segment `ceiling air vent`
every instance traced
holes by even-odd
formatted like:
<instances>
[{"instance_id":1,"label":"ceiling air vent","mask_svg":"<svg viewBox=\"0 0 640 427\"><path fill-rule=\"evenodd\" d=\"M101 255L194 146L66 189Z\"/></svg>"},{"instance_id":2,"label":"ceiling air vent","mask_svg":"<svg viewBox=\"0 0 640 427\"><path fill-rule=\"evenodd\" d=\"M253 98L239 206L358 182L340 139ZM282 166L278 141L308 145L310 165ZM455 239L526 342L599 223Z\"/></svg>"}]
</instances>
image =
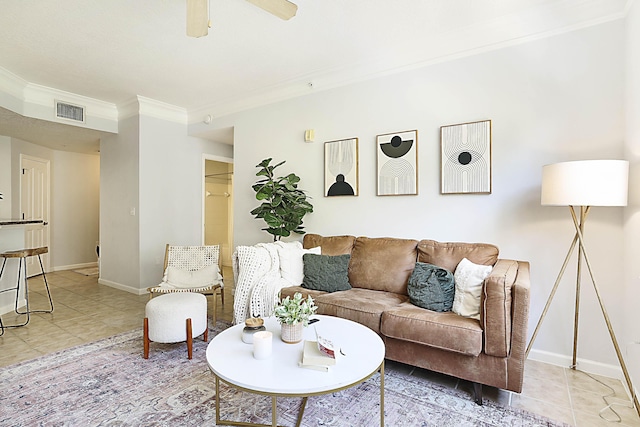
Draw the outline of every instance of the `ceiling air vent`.
<instances>
[{"instance_id":1,"label":"ceiling air vent","mask_svg":"<svg viewBox=\"0 0 640 427\"><path fill-rule=\"evenodd\" d=\"M85 123L85 107L75 105L59 101L56 101L56 117L58 118L80 122Z\"/></svg>"}]
</instances>

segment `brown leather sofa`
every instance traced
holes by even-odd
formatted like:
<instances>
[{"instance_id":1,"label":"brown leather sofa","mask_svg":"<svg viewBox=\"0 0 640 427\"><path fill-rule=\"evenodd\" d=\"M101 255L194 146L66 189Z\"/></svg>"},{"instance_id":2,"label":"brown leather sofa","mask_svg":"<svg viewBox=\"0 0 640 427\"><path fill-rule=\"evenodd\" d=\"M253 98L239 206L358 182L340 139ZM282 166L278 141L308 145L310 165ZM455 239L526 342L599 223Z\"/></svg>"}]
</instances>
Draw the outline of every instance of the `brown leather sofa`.
<instances>
[{"instance_id":1,"label":"brown leather sofa","mask_svg":"<svg viewBox=\"0 0 640 427\"><path fill-rule=\"evenodd\" d=\"M482 384L521 393L524 369L530 289L529 262L498 259L499 249L495 245L475 243L444 243L428 240L342 236L325 237L315 234L306 234L303 243L304 248L321 247L324 255L351 254L347 276L353 289L329 293L306 289L300 286L282 288L281 297L291 296L296 292L312 296L318 306L318 313L346 318L365 325L378 333L385 342L387 359L397 361L471 381L474 385L475 401L482 405ZM480 320L460 316L452 312L435 312L411 304L407 292L407 283L417 261L432 264L454 271L458 263L465 257L474 263L493 266L492 272L484 281L481 299Z\"/></svg>"}]
</instances>

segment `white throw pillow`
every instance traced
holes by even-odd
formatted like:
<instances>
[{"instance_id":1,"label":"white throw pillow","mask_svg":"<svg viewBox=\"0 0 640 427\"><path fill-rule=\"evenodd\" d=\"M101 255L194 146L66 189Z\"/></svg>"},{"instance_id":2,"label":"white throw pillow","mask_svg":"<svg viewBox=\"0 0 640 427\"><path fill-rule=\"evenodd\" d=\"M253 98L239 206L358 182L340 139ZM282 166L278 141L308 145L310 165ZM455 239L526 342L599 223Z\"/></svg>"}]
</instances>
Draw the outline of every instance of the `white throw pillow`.
<instances>
[{"instance_id":1,"label":"white throw pillow","mask_svg":"<svg viewBox=\"0 0 640 427\"><path fill-rule=\"evenodd\" d=\"M166 270L165 281L169 286L176 288L197 288L209 286L218 282L221 278L218 265L211 265L195 271L189 271L183 270L170 266L168 266Z\"/></svg>"},{"instance_id":2,"label":"white throw pillow","mask_svg":"<svg viewBox=\"0 0 640 427\"><path fill-rule=\"evenodd\" d=\"M480 301L483 281L492 272L492 267L488 266L475 264L464 257L459 263L454 273L455 289L454 299L452 311L459 315L480 320Z\"/></svg>"},{"instance_id":3,"label":"white throw pillow","mask_svg":"<svg viewBox=\"0 0 640 427\"><path fill-rule=\"evenodd\" d=\"M279 260L280 270L280 276L293 286L299 286L302 284L304 277L304 272L303 255L306 253L321 254L321 247L317 247L309 249L303 249L302 244L297 241L292 242L276 242Z\"/></svg>"}]
</instances>

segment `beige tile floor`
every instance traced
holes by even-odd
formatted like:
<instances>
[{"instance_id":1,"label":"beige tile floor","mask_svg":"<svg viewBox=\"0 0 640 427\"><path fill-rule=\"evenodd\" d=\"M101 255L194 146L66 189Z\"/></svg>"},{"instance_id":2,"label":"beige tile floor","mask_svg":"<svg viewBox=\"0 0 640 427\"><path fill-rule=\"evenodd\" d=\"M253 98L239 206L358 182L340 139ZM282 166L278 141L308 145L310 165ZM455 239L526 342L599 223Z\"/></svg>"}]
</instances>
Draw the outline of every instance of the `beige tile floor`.
<instances>
[{"instance_id":1,"label":"beige tile floor","mask_svg":"<svg viewBox=\"0 0 640 427\"><path fill-rule=\"evenodd\" d=\"M98 284L96 276L85 276L69 270L47 274L55 305L54 314L33 314L28 325L20 328L8 329L0 339L0 368L49 353L96 340L141 327L148 295L139 296ZM623 420L618 425L640 427L640 419L630 403L619 380L602 377L592 378L581 372L536 361L527 361L523 392L518 394L484 386L484 397L502 404L531 411L578 427L611 426L617 424L600 418L598 412L607 405L602 397L612 391L599 382L605 383L613 389L613 396L606 398L609 403L616 402L623 406L613 406ZM422 376L452 388L459 388L471 391L471 385L467 382L432 372L394 363L396 369L411 369L414 375ZM233 304L231 268L225 268L225 305L216 297L218 318L231 322ZM42 276L29 279L31 309L46 306L47 301ZM15 314L2 315L3 323L16 322ZM616 417L610 410L602 415L612 420ZM209 313L213 312L213 299L209 298Z\"/></svg>"}]
</instances>

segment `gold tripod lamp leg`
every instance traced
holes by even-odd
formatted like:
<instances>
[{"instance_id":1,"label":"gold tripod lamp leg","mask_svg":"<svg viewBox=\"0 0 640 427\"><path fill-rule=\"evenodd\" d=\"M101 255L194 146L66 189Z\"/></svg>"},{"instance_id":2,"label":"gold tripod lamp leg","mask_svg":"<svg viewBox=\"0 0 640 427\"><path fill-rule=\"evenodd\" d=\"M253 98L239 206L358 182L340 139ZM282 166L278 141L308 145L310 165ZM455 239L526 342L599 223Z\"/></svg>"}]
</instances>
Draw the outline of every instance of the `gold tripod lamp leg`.
<instances>
[{"instance_id":1,"label":"gold tripod lamp leg","mask_svg":"<svg viewBox=\"0 0 640 427\"><path fill-rule=\"evenodd\" d=\"M581 207L579 221L573 206L569 206L570 211L576 232L573 240L557 278L526 350L525 358L527 358L533 344L563 276L577 244L578 244L578 257L576 287L576 294L574 318L574 329L572 363L571 368L575 370L577 363L578 317L579 318L581 263L583 258L585 262L602 312L617 356L622 369L626 384L632 397L632 401L639 416L640 416L640 405L616 338L615 334L598 288L584 244L584 226L591 207Z\"/></svg>"},{"instance_id":2,"label":"gold tripod lamp leg","mask_svg":"<svg viewBox=\"0 0 640 427\"><path fill-rule=\"evenodd\" d=\"M640 416L640 404L637 397L629 374L611 323L606 309L600 295L599 289L592 270L588 255L584 246L582 228L578 222L573 207L570 207L573 221L579 238L579 242L590 276L599 304L615 350L625 378L626 383L632 398L632 401L639 416Z\"/></svg>"}]
</instances>

